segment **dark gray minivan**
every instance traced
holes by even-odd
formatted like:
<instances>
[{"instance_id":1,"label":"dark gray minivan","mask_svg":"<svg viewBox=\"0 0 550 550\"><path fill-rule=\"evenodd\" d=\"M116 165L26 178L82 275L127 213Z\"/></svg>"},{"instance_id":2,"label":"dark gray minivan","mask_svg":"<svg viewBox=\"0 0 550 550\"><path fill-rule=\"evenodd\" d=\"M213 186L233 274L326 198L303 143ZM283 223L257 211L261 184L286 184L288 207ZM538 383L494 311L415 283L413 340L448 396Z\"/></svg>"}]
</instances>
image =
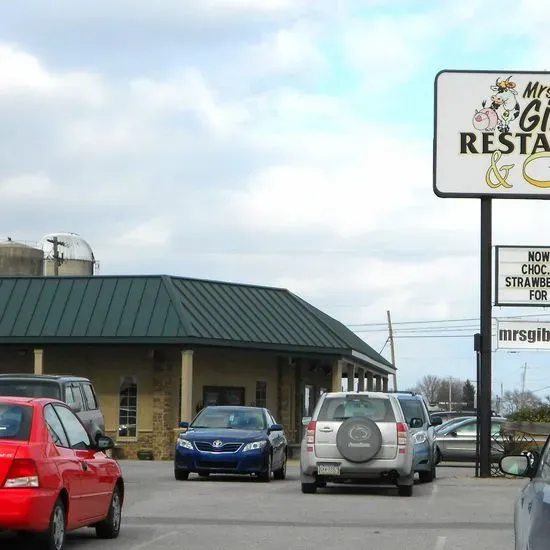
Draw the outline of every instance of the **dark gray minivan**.
<instances>
[{"instance_id":1,"label":"dark gray minivan","mask_svg":"<svg viewBox=\"0 0 550 550\"><path fill-rule=\"evenodd\" d=\"M57 399L66 403L80 419L94 440L98 434L103 435L105 430L104 418L92 384L88 378L65 375L10 374L0 374L0 396L12 396L40 398L41 397Z\"/></svg>"}]
</instances>

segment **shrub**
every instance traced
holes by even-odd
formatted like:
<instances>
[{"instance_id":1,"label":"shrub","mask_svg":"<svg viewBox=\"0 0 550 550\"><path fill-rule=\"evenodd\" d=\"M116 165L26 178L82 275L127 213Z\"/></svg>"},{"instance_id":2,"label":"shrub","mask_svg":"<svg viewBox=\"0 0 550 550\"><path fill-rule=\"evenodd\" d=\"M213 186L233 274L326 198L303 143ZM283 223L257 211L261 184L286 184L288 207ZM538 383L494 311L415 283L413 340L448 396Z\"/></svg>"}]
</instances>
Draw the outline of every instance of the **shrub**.
<instances>
[{"instance_id":1,"label":"shrub","mask_svg":"<svg viewBox=\"0 0 550 550\"><path fill-rule=\"evenodd\" d=\"M545 404L534 407L526 407L521 409L514 413L509 416L509 420L515 422L521 421L526 422L539 422L550 423L550 404Z\"/></svg>"}]
</instances>

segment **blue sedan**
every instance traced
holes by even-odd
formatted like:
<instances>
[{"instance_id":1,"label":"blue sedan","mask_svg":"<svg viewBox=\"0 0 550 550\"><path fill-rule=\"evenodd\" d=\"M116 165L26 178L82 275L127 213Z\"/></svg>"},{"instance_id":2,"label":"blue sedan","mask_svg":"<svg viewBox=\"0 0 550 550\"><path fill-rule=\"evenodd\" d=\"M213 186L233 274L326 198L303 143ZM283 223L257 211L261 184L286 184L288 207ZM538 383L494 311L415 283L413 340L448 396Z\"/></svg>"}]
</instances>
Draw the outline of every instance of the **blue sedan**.
<instances>
[{"instance_id":1,"label":"blue sedan","mask_svg":"<svg viewBox=\"0 0 550 550\"><path fill-rule=\"evenodd\" d=\"M191 423L180 422L181 432L176 443L174 466L175 478L180 481L187 480L190 473L197 473L201 476L212 474L233 474L252 475L265 482L270 481L272 476L276 479L285 479L287 463L287 442L282 425L278 424L268 409L256 407L232 406L208 406L199 413Z\"/></svg>"}]
</instances>

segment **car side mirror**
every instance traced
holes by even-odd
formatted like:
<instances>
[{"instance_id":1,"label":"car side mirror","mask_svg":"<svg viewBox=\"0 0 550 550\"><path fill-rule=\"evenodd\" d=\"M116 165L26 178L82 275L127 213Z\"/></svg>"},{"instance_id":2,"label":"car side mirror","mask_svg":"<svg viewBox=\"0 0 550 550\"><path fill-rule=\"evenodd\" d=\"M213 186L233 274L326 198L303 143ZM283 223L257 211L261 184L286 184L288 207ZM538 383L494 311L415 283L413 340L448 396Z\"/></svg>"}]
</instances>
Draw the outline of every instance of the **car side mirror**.
<instances>
[{"instance_id":1,"label":"car side mirror","mask_svg":"<svg viewBox=\"0 0 550 550\"><path fill-rule=\"evenodd\" d=\"M187 422L181 421L183 422L179 422L179 428L186 429L190 428L189 427L189 422Z\"/></svg>"},{"instance_id":2,"label":"car side mirror","mask_svg":"<svg viewBox=\"0 0 550 550\"><path fill-rule=\"evenodd\" d=\"M280 424L274 424L270 426L269 430L270 432L279 431L283 431L283 426Z\"/></svg>"},{"instance_id":3,"label":"car side mirror","mask_svg":"<svg viewBox=\"0 0 550 550\"><path fill-rule=\"evenodd\" d=\"M81 412L82 409L81 406L76 403L71 403L69 406L69 407L74 414Z\"/></svg>"},{"instance_id":4,"label":"car side mirror","mask_svg":"<svg viewBox=\"0 0 550 550\"><path fill-rule=\"evenodd\" d=\"M433 417L435 418L431 418L431 426L438 426L442 424L443 423L443 419L440 417Z\"/></svg>"},{"instance_id":5,"label":"car side mirror","mask_svg":"<svg viewBox=\"0 0 550 550\"><path fill-rule=\"evenodd\" d=\"M501 457L499 464L500 470L506 474L521 477L529 476L533 470L531 462L528 456L524 454L519 455L509 455Z\"/></svg>"},{"instance_id":6,"label":"car side mirror","mask_svg":"<svg viewBox=\"0 0 550 550\"><path fill-rule=\"evenodd\" d=\"M104 451L115 448L115 443L113 439L105 435L102 435L98 434L95 439L96 445L96 449L100 451Z\"/></svg>"},{"instance_id":7,"label":"car side mirror","mask_svg":"<svg viewBox=\"0 0 550 550\"><path fill-rule=\"evenodd\" d=\"M455 431L452 431L448 434L451 435L453 437L457 437L458 435L459 434Z\"/></svg>"},{"instance_id":8,"label":"car side mirror","mask_svg":"<svg viewBox=\"0 0 550 550\"><path fill-rule=\"evenodd\" d=\"M412 418L409 424L411 428L421 428L423 425L424 424L422 419L420 418Z\"/></svg>"}]
</instances>

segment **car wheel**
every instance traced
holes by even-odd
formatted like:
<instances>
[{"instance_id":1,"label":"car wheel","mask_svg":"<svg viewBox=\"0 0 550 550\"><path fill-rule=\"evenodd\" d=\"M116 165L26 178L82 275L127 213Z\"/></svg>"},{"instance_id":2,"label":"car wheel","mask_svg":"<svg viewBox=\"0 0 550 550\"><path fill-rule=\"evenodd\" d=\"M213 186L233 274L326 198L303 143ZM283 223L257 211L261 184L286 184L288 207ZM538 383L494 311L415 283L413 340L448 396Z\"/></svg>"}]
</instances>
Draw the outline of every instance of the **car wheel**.
<instances>
[{"instance_id":1,"label":"car wheel","mask_svg":"<svg viewBox=\"0 0 550 550\"><path fill-rule=\"evenodd\" d=\"M271 452L268 456L267 467L265 471L263 472L258 476L261 481L266 482L270 482L271 480L272 468L272 457Z\"/></svg>"},{"instance_id":2,"label":"car wheel","mask_svg":"<svg viewBox=\"0 0 550 550\"><path fill-rule=\"evenodd\" d=\"M66 520L65 507L62 500L59 498L54 505L50 519L48 530L39 538L44 542L43 547L46 550L63 550L65 544L66 532Z\"/></svg>"},{"instance_id":3,"label":"car wheel","mask_svg":"<svg viewBox=\"0 0 550 550\"><path fill-rule=\"evenodd\" d=\"M398 495L404 497L411 497L413 494L413 485L399 485L398 488Z\"/></svg>"},{"instance_id":4,"label":"car wheel","mask_svg":"<svg viewBox=\"0 0 550 550\"><path fill-rule=\"evenodd\" d=\"M421 471L419 472L419 476L420 482L424 483L428 483L433 481L435 479L436 475L436 468L434 463L430 471Z\"/></svg>"},{"instance_id":5,"label":"car wheel","mask_svg":"<svg viewBox=\"0 0 550 550\"><path fill-rule=\"evenodd\" d=\"M274 474L274 478L277 480L282 480L286 479L287 462L287 458L286 453L283 460L283 463L280 469L275 471Z\"/></svg>"},{"instance_id":6,"label":"car wheel","mask_svg":"<svg viewBox=\"0 0 550 550\"><path fill-rule=\"evenodd\" d=\"M113 539L119 537L121 523L122 509L122 496L119 487L115 487L107 515L105 519L95 525L96 532L96 536L102 539Z\"/></svg>"},{"instance_id":7,"label":"car wheel","mask_svg":"<svg viewBox=\"0 0 550 550\"><path fill-rule=\"evenodd\" d=\"M179 481L184 481L188 479L189 477L189 472L181 470L182 469L177 468L176 467L174 471L175 479Z\"/></svg>"},{"instance_id":8,"label":"car wheel","mask_svg":"<svg viewBox=\"0 0 550 550\"><path fill-rule=\"evenodd\" d=\"M315 494L317 490L317 485L314 483L302 483L301 486L301 490L303 494Z\"/></svg>"}]
</instances>

